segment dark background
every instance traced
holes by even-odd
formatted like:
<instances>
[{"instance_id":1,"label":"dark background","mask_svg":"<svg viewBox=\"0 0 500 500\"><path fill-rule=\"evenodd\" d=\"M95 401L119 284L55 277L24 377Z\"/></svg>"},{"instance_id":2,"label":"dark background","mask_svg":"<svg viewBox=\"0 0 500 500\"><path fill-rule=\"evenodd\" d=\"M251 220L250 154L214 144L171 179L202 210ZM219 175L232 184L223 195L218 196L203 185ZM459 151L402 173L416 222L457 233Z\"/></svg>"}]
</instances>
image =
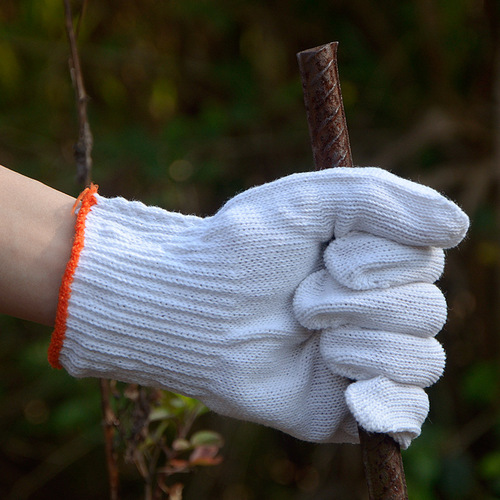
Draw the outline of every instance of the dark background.
<instances>
[{"instance_id":1,"label":"dark background","mask_svg":"<svg viewBox=\"0 0 500 500\"><path fill-rule=\"evenodd\" d=\"M499 46L500 3L495 0L381 0L309 1L265 0L89 1L78 41L89 98L89 116L95 140L93 178L105 196L121 195L185 213L212 214L226 199L244 188L313 166L295 53L336 39L340 41L339 68L354 160L357 165L376 165L437 188L461 204L473 220L469 237L459 248L448 253L447 272L441 282L449 303L449 322L440 336L448 355L445 377L430 390L431 412L421 435L403 455L411 500L500 498L499 341L500 285L499 277L500 79ZM78 381L49 368L46 358L50 329L0 316L0 497L14 499L107 498L107 483L97 381ZM0 7L0 163L73 195L78 194L72 150L77 134L73 92L69 75L62 0L1 0ZM225 435L224 464L183 476L186 499L364 499L366 494L358 446L311 446L262 427L206 415L203 424ZM123 466L124 498L141 498L142 481L130 466Z\"/></svg>"}]
</instances>

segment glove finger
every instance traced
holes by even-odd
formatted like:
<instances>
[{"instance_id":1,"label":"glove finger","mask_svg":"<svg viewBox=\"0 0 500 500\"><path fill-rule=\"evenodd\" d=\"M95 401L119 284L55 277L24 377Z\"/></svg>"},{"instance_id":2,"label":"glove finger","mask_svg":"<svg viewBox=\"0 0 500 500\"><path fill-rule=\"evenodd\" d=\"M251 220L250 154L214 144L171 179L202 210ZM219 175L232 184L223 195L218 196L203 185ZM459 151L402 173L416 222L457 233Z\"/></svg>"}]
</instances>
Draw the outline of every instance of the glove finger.
<instances>
[{"instance_id":1,"label":"glove finger","mask_svg":"<svg viewBox=\"0 0 500 500\"><path fill-rule=\"evenodd\" d=\"M229 212L234 220L255 221L272 220L277 227L281 223L294 233L305 234L323 243L334 237L342 237L353 231L363 231L410 245L450 248L458 244L463 238L468 228L469 222L467 215L456 205L433 189L401 178L381 169L365 167L361 168L332 168L317 172L294 174L244 192L229 201L216 216L220 217Z\"/></svg>"},{"instance_id":2,"label":"glove finger","mask_svg":"<svg viewBox=\"0 0 500 500\"><path fill-rule=\"evenodd\" d=\"M348 387L345 394L347 404L354 417L360 426L369 432L388 434L396 440L404 450L408 447L412 440L420 435L421 427L427 416L429 409L429 403L428 398L424 390L418 387L396 383L382 377L378 377L373 379L355 382Z\"/></svg>"},{"instance_id":3,"label":"glove finger","mask_svg":"<svg viewBox=\"0 0 500 500\"><path fill-rule=\"evenodd\" d=\"M367 233L355 232L331 242L324 253L324 261L328 270L337 281L346 287L357 290L364 290L374 288L383 288L410 283L420 282L433 283L439 279L443 271L444 265L444 253L442 249L434 247L420 247L404 245L388 239L377 237Z\"/></svg>"},{"instance_id":4,"label":"glove finger","mask_svg":"<svg viewBox=\"0 0 500 500\"><path fill-rule=\"evenodd\" d=\"M332 372L354 380L364 380L376 377L381 375L396 382L424 387L430 386L440 378L444 369L446 356L441 344L434 338L424 338L396 333L358 329L351 327L344 327L337 329L329 329L322 332L320 347L322 356Z\"/></svg>"},{"instance_id":5,"label":"glove finger","mask_svg":"<svg viewBox=\"0 0 500 500\"><path fill-rule=\"evenodd\" d=\"M337 283L324 269L311 274L300 284L295 293L293 305L296 318L305 327L312 330L349 325L370 329L390 331L424 337L435 336L442 328L446 320L447 311L445 298L437 286L427 283L416 283L383 289L363 290L352 290Z\"/></svg>"}]
</instances>

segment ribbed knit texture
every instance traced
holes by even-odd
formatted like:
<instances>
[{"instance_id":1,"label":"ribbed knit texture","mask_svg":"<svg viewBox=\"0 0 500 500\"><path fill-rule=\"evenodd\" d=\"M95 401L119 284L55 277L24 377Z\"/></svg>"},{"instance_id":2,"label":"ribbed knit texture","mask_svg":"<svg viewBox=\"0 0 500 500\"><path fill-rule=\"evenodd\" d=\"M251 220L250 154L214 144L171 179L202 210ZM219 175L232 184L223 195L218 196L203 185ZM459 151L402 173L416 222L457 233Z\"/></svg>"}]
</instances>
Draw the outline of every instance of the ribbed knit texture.
<instances>
[{"instance_id":1,"label":"ribbed knit texture","mask_svg":"<svg viewBox=\"0 0 500 500\"><path fill-rule=\"evenodd\" d=\"M379 169L338 169L295 175L247 191L233 198L212 218L185 216L119 198L107 199L97 195L85 223L85 242L72 280L61 363L73 376L105 377L165 388L197 398L219 413L269 425L305 440L331 442L358 442L354 413L368 430L389 425L405 444L424 420L422 407L404 409L405 404L386 406L398 415L383 415L377 386L373 388L375 405L371 411L369 390L346 401L347 378L380 378L402 382L413 389L409 392L400 383L389 399L414 404L413 387L427 386L439 377L445 357L433 337L445 322L445 304L440 292L428 283L409 285L422 271L429 281L442 273L442 253L429 247L447 248L456 245L467 231L467 218L458 207L431 189L401 179ZM378 244L365 243L355 246L358 257L340 280L323 268L323 249L353 234L374 235ZM335 251L348 263L349 250L327 250L328 261L335 260ZM403 349L411 362L406 366L394 352ZM423 252L402 250L409 246L424 248ZM401 278L399 268L415 268ZM394 252L386 240L396 243ZM375 258L367 257L375 249Z\"/></svg>"}]
</instances>

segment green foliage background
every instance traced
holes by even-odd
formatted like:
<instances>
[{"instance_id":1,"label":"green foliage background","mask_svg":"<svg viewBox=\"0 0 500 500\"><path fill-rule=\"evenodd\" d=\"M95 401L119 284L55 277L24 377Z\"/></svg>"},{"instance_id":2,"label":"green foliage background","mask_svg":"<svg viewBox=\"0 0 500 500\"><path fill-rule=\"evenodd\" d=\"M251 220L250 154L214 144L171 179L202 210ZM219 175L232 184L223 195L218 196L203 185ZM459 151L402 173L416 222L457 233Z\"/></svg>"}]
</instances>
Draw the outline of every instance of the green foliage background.
<instances>
[{"instance_id":1,"label":"green foliage background","mask_svg":"<svg viewBox=\"0 0 500 500\"><path fill-rule=\"evenodd\" d=\"M430 390L431 412L421 435L404 455L410 499L500 499L500 360L499 201L500 125L499 1L495 0L380 1L360 0L250 0L90 1L81 28L79 42L90 105L90 119L95 138L93 177L104 195L122 195L185 213L210 214L238 190L293 172L310 170L312 161L295 53L334 40L340 41L340 72L355 164L375 164L436 187L460 203L473 219L470 236L460 249L449 252L447 272L441 283L449 302L449 322L440 337L449 355L445 377ZM45 357L51 330L7 317L0 317L0 496L9 499L107 498L107 481L101 431L98 385L94 380L78 381L49 368ZM69 193L76 194L72 152L77 133L61 0L1 0L0 9L0 163ZM186 499L363 499L366 495L358 446L313 446L257 426L232 421L208 414L202 423L225 436L224 464L189 475L185 492ZM123 466L124 498L140 498L140 480L131 467Z\"/></svg>"}]
</instances>

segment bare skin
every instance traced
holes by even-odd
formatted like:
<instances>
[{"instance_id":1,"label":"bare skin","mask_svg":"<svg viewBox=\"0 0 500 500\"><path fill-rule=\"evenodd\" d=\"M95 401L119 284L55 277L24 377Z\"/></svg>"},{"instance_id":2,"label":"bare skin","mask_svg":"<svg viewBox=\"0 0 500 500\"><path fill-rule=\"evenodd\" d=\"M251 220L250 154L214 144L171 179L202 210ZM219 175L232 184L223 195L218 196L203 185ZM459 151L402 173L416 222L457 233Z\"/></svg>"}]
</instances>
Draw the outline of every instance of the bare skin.
<instances>
[{"instance_id":1,"label":"bare skin","mask_svg":"<svg viewBox=\"0 0 500 500\"><path fill-rule=\"evenodd\" d=\"M70 256L73 241L75 217L72 213L74 198L49 187L39 182L0 166L0 313L32 321L52 327L55 320L59 289L65 268Z\"/></svg>"}]
</instances>

